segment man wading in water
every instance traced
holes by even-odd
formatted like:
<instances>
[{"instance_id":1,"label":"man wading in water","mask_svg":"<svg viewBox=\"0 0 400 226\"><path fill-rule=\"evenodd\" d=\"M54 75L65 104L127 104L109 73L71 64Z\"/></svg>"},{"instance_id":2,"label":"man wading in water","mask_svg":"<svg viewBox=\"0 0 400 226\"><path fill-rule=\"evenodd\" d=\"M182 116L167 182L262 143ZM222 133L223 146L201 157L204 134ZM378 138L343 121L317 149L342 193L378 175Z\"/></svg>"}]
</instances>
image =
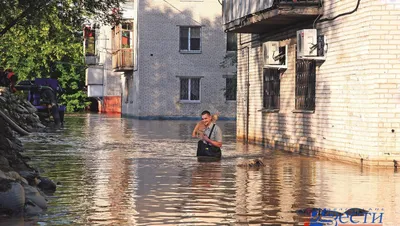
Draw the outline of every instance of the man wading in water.
<instances>
[{"instance_id":1,"label":"man wading in water","mask_svg":"<svg viewBox=\"0 0 400 226\"><path fill-rule=\"evenodd\" d=\"M210 122L212 121L212 117L209 111L203 111L201 114L203 124L204 122L205 129L200 141L198 142L197 155L198 156L203 156L216 158L220 159L221 157L221 151L220 147L222 146L222 132L218 125L215 125L217 124Z\"/></svg>"}]
</instances>

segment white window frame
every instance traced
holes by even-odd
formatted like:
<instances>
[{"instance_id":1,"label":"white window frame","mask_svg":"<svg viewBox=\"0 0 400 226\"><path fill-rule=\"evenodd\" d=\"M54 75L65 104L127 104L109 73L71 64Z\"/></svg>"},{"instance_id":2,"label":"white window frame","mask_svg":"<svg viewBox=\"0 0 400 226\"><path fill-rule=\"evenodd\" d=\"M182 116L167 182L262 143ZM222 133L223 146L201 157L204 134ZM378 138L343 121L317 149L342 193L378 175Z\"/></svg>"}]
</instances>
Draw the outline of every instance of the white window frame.
<instances>
[{"instance_id":1,"label":"white window frame","mask_svg":"<svg viewBox=\"0 0 400 226\"><path fill-rule=\"evenodd\" d=\"M183 26L179 26L179 52L182 53L201 53L202 49L202 27L200 26L185 26L181 25ZM191 30L192 28L196 28L200 29L199 34L200 37L199 50L191 50L190 42L191 36ZM182 50L180 46L181 38L180 34L181 30L181 28L188 28L188 38L187 43L188 41L188 50Z\"/></svg>"},{"instance_id":2,"label":"white window frame","mask_svg":"<svg viewBox=\"0 0 400 226\"><path fill-rule=\"evenodd\" d=\"M202 78L204 77L190 77L178 76L179 80L179 102L182 103L201 103L201 96L202 90L201 92ZM187 99L189 100L184 100L180 99L181 85L180 87L181 79L188 79L188 98L190 98L191 84L191 80L194 79L199 79L199 100L193 100Z\"/></svg>"}]
</instances>

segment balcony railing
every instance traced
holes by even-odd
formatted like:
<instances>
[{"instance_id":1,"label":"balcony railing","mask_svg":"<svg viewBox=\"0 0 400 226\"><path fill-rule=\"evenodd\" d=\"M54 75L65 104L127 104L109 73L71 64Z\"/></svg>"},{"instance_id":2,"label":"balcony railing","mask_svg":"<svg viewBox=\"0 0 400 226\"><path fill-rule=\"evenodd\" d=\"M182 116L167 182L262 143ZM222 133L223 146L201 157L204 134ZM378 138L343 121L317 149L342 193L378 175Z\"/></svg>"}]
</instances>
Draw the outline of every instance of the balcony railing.
<instances>
[{"instance_id":1,"label":"balcony railing","mask_svg":"<svg viewBox=\"0 0 400 226\"><path fill-rule=\"evenodd\" d=\"M116 71L128 71L133 70L134 65L133 62L133 49L119 49L113 52L113 54L112 65L113 63L113 70Z\"/></svg>"},{"instance_id":2,"label":"balcony railing","mask_svg":"<svg viewBox=\"0 0 400 226\"><path fill-rule=\"evenodd\" d=\"M315 19L319 15L322 13L321 2L323 0L261 0L257 1L251 0L224 0L223 9L223 22L226 30L229 31L239 33L263 33L271 29L275 29L297 23Z\"/></svg>"}]
</instances>

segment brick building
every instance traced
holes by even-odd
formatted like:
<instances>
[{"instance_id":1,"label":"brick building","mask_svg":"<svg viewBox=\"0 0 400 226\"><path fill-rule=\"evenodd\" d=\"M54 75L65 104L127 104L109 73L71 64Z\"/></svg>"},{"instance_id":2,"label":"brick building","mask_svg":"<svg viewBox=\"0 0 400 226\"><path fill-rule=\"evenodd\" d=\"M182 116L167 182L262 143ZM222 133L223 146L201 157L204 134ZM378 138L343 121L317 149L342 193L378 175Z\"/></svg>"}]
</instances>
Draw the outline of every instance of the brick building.
<instances>
[{"instance_id":1,"label":"brick building","mask_svg":"<svg viewBox=\"0 0 400 226\"><path fill-rule=\"evenodd\" d=\"M256 1L246 0L242 1L224 0L223 18L225 30L238 33L238 56L237 133L238 138L285 150L335 158L372 165L391 166L400 159L400 141L397 137L400 131L400 9L394 2L373 0L357 1L344 0L340 1Z\"/></svg>"},{"instance_id":2,"label":"brick building","mask_svg":"<svg viewBox=\"0 0 400 226\"><path fill-rule=\"evenodd\" d=\"M222 118L236 118L236 93L232 88L236 83L234 66L222 67L220 65L226 55L230 55L236 58L236 44L229 34L225 33L221 22L222 6L218 1L201 1L179 0L157 1L143 0L145 1L129 1L124 5L123 18L120 25L113 27L102 26L99 30L108 37L103 38L108 44L105 59L109 59L108 66L112 71L114 77L118 77L118 90L122 115L136 118L149 119L198 118L201 111L207 109L213 112L219 111ZM104 90L109 89L103 84Z\"/></svg>"}]
</instances>

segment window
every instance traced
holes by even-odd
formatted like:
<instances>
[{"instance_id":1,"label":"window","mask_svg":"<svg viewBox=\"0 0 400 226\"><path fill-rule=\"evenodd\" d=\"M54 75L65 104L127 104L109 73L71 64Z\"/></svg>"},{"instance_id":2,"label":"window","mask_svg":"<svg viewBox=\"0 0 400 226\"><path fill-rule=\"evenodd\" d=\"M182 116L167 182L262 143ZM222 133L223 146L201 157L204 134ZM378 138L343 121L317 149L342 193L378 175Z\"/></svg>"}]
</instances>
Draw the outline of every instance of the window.
<instances>
[{"instance_id":1,"label":"window","mask_svg":"<svg viewBox=\"0 0 400 226\"><path fill-rule=\"evenodd\" d=\"M200 78L180 78L180 100L187 101L200 101Z\"/></svg>"},{"instance_id":2,"label":"window","mask_svg":"<svg viewBox=\"0 0 400 226\"><path fill-rule=\"evenodd\" d=\"M84 29L85 43L85 56L95 56L95 29L93 29L89 27L85 27Z\"/></svg>"},{"instance_id":3,"label":"window","mask_svg":"<svg viewBox=\"0 0 400 226\"><path fill-rule=\"evenodd\" d=\"M279 109L280 107L280 73L279 69L273 68L266 68L268 69L264 69L264 85L263 108L266 109L270 110Z\"/></svg>"},{"instance_id":4,"label":"window","mask_svg":"<svg viewBox=\"0 0 400 226\"><path fill-rule=\"evenodd\" d=\"M236 33L228 32L227 35L227 51L237 51L237 37Z\"/></svg>"},{"instance_id":5,"label":"window","mask_svg":"<svg viewBox=\"0 0 400 226\"><path fill-rule=\"evenodd\" d=\"M180 51L183 52L200 52L201 45L200 34L200 27L180 27Z\"/></svg>"},{"instance_id":6,"label":"window","mask_svg":"<svg viewBox=\"0 0 400 226\"><path fill-rule=\"evenodd\" d=\"M129 93L130 95L129 89L130 81L129 76L125 76L125 103L128 103L129 101Z\"/></svg>"},{"instance_id":7,"label":"window","mask_svg":"<svg viewBox=\"0 0 400 226\"><path fill-rule=\"evenodd\" d=\"M227 77L226 80L225 97L227 101L235 101L236 99L236 91L237 81L236 77Z\"/></svg>"},{"instance_id":8,"label":"window","mask_svg":"<svg viewBox=\"0 0 400 226\"><path fill-rule=\"evenodd\" d=\"M133 23L131 22L125 22L121 24L121 47L124 48L132 48L132 39Z\"/></svg>"},{"instance_id":9,"label":"window","mask_svg":"<svg viewBox=\"0 0 400 226\"><path fill-rule=\"evenodd\" d=\"M315 110L315 93L316 71L316 60L296 60L296 77L295 100L295 106L296 110Z\"/></svg>"},{"instance_id":10,"label":"window","mask_svg":"<svg viewBox=\"0 0 400 226\"><path fill-rule=\"evenodd\" d=\"M113 28L112 37L113 47L114 51L116 51L122 49L133 48L132 42L133 34L133 22L129 21L125 21L120 24L116 26Z\"/></svg>"}]
</instances>

